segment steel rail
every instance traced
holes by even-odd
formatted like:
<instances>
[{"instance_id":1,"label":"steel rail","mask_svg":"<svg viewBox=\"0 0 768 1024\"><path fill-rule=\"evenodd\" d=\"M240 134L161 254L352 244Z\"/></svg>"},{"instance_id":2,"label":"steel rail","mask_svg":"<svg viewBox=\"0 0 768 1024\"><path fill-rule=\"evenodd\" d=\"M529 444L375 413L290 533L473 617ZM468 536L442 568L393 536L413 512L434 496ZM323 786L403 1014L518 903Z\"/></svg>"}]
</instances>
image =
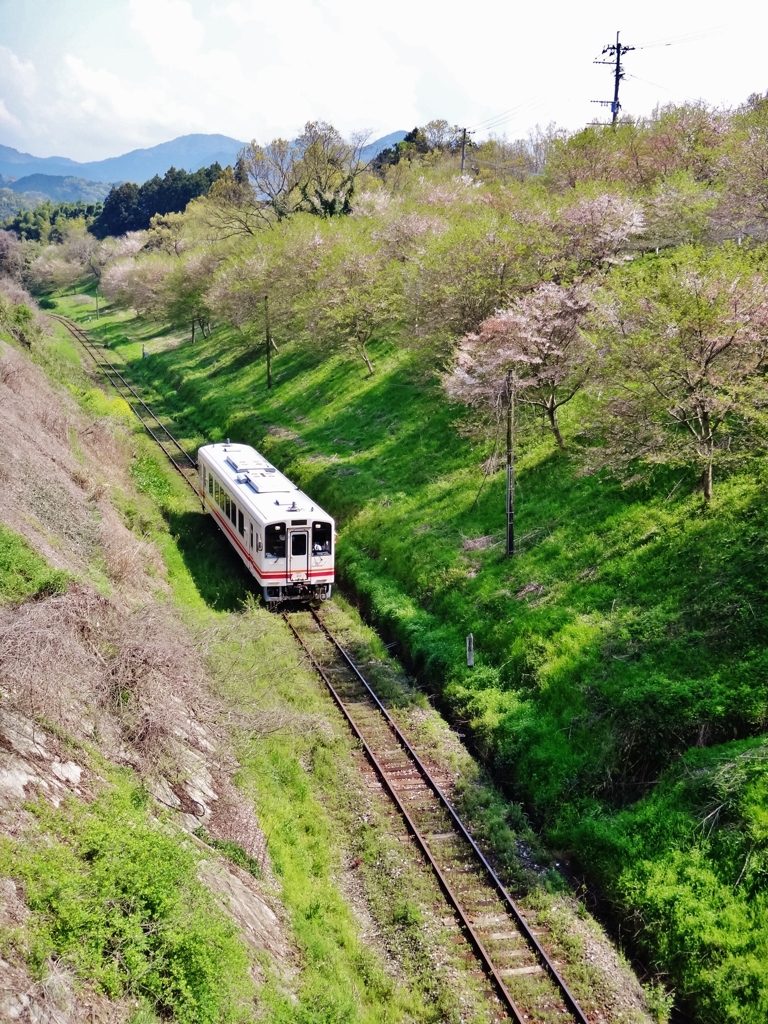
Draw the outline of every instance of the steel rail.
<instances>
[{"instance_id":1,"label":"steel rail","mask_svg":"<svg viewBox=\"0 0 768 1024\"><path fill-rule=\"evenodd\" d=\"M99 356L99 350L84 330L64 317L56 314L46 314L51 318L64 325L73 337L80 343L111 385L119 392L119 387L109 375L114 375L158 426L153 429L150 425L129 400L129 406L149 435L158 445L175 468L197 496L197 487L187 474L191 470L197 471L197 463L174 436L115 366L107 359ZM189 464L186 468L180 464L156 432L158 427L171 441Z\"/></svg>"},{"instance_id":2,"label":"steel rail","mask_svg":"<svg viewBox=\"0 0 768 1024\"><path fill-rule=\"evenodd\" d=\"M101 368L107 367L109 372L117 376L123 385L147 413L154 419L158 426L167 436L190 464L190 468L197 468L196 462L183 447L177 439L160 420L156 414L144 401L140 395L113 364L103 356L100 360L94 353L99 351L96 345L83 328L64 317L56 314L47 314L52 318L64 324L73 336L86 348L96 364Z\"/></svg>"},{"instance_id":3,"label":"steel rail","mask_svg":"<svg viewBox=\"0 0 768 1024\"><path fill-rule=\"evenodd\" d=\"M348 653L331 633L315 609L310 612L320 628L338 651L367 692L386 721L398 742L415 764L424 781L432 790L458 830L482 865L492 886L507 908L528 944L540 959L550 977L562 995L569 1010L580 1024L590 1024L583 1010L525 920L521 911L477 844L452 805L384 706Z\"/></svg>"},{"instance_id":4,"label":"steel rail","mask_svg":"<svg viewBox=\"0 0 768 1024\"><path fill-rule=\"evenodd\" d=\"M460 902L434 858L428 844L413 821L408 811L391 783L385 770L381 765L328 676L308 647L287 614L283 611L283 617L306 653L313 667L324 681L333 699L345 718L350 728L364 749L365 753L380 779L383 786L396 806L415 842L431 867L444 894L459 918L483 965L495 984L502 1001L508 1008L516 1024L529 1024L529 1019L514 1001L490 956L465 913Z\"/></svg>"}]
</instances>

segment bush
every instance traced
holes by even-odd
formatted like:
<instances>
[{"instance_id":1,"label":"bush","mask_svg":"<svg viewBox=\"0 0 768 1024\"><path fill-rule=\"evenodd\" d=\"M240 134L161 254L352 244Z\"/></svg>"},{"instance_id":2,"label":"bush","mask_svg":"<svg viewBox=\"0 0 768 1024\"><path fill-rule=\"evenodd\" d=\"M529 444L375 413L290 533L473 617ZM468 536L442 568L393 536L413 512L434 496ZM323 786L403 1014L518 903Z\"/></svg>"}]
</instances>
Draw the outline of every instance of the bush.
<instances>
[{"instance_id":1,"label":"bush","mask_svg":"<svg viewBox=\"0 0 768 1024\"><path fill-rule=\"evenodd\" d=\"M111 998L129 995L149 1002L160 1016L186 1024L221 1024L247 1019L244 1002L250 991L249 958L233 923L224 915L197 877L197 856L164 822L151 818L146 793L125 777L90 806L73 799L57 811L42 803L33 809L37 820L32 833L16 843L6 839L0 847L0 873L22 881L32 915L27 924L31 966L39 973L48 957L59 957Z\"/></svg>"},{"instance_id":2,"label":"bush","mask_svg":"<svg viewBox=\"0 0 768 1024\"><path fill-rule=\"evenodd\" d=\"M69 578L65 572L53 569L44 559L31 549L24 539L0 524L0 603L18 603L31 597L37 598L64 592Z\"/></svg>"}]
</instances>

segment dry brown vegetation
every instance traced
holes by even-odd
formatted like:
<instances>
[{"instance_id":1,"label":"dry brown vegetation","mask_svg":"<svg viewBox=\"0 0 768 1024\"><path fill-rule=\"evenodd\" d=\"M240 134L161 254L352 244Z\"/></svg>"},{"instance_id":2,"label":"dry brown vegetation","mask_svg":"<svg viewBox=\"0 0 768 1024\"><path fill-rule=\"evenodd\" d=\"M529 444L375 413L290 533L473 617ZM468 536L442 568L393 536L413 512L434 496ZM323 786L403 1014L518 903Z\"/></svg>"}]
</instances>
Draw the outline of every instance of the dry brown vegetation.
<instances>
[{"instance_id":1,"label":"dry brown vegetation","mask_svg":"<svg viewBox=\"0 0 768 1024\"><path fill-rule=\"evenodd\" d=\"M286 726L285 715L259 709L258 700L224 692L226 671L212 672L214 650L228 638L222 628L194 635L170 602L164 563L150 539L133 535L118 512L122 499L136 499L129 467L137 444L127 426L87 415L63 389L58 392L24 354L0 341L0 430L5 440L1 469L0 522L20 535L53 566L73 578L65 592L0 607L0 836L21 838L29 820L23 801L40 797L56 805L69 794L89 801L104 784L102 777L110 764L134 768L159 803L175 811L175 821L190 832L203 825L207 836L236 843L269 874L264 837L251 804L231 781L238 764L232 753L232 733L270 731ZM51 962L36 982L17 955L0 961L0 1019L110 1022L127 1019L132 1011L72 982L61 965ZM259 883L235 865L206 866L205 881L238 922L247 941L258 950L269 948L284 965L291 958L279 919ZM23 893L0 891L0 926L23 905Z\"/></svg>"}]
</instances>

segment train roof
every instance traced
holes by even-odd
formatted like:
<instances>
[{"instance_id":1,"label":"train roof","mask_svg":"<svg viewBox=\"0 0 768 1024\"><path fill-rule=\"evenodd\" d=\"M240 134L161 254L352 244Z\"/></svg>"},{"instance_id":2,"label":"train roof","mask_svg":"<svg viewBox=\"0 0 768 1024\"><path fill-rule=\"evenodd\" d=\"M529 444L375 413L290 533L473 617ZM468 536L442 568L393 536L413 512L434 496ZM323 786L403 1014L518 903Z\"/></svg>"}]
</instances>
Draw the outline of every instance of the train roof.
<instances>
[{"instance_id":1,"label":"train roof","mask_svg":"<svg viewBox=\"0 0 768 1024\"><path fill-rule=\"evenodd\" d=\"M198 458L202 455L234 498L256 518L269 522L311 517L334 521L327 513L256 450L245 444L225 442L203 446L199 449Z\"/></svg>"}]
</instances>

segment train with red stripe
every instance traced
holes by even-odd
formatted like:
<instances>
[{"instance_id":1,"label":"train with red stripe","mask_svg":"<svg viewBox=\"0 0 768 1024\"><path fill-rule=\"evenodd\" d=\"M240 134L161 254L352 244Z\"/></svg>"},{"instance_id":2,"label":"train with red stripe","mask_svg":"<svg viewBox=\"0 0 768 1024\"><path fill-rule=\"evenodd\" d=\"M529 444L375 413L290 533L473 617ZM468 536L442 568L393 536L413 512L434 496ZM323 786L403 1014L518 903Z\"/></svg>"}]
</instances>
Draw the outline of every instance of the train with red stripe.
<instances>
[{"instance_id":1,"label":"train with red stripe","mask_svg":"<svg viewBox=\"0 0 768 1024\"><path fill-rule=\"evenodd\" d=\"M325 601L330 597L334 580L335 542L335 521L253 447L228 441L202 446L198 452L199 493L204 509L212 515L259 585L264 601L272 606L285 602Z\"/></svg>"}]
</instances>

